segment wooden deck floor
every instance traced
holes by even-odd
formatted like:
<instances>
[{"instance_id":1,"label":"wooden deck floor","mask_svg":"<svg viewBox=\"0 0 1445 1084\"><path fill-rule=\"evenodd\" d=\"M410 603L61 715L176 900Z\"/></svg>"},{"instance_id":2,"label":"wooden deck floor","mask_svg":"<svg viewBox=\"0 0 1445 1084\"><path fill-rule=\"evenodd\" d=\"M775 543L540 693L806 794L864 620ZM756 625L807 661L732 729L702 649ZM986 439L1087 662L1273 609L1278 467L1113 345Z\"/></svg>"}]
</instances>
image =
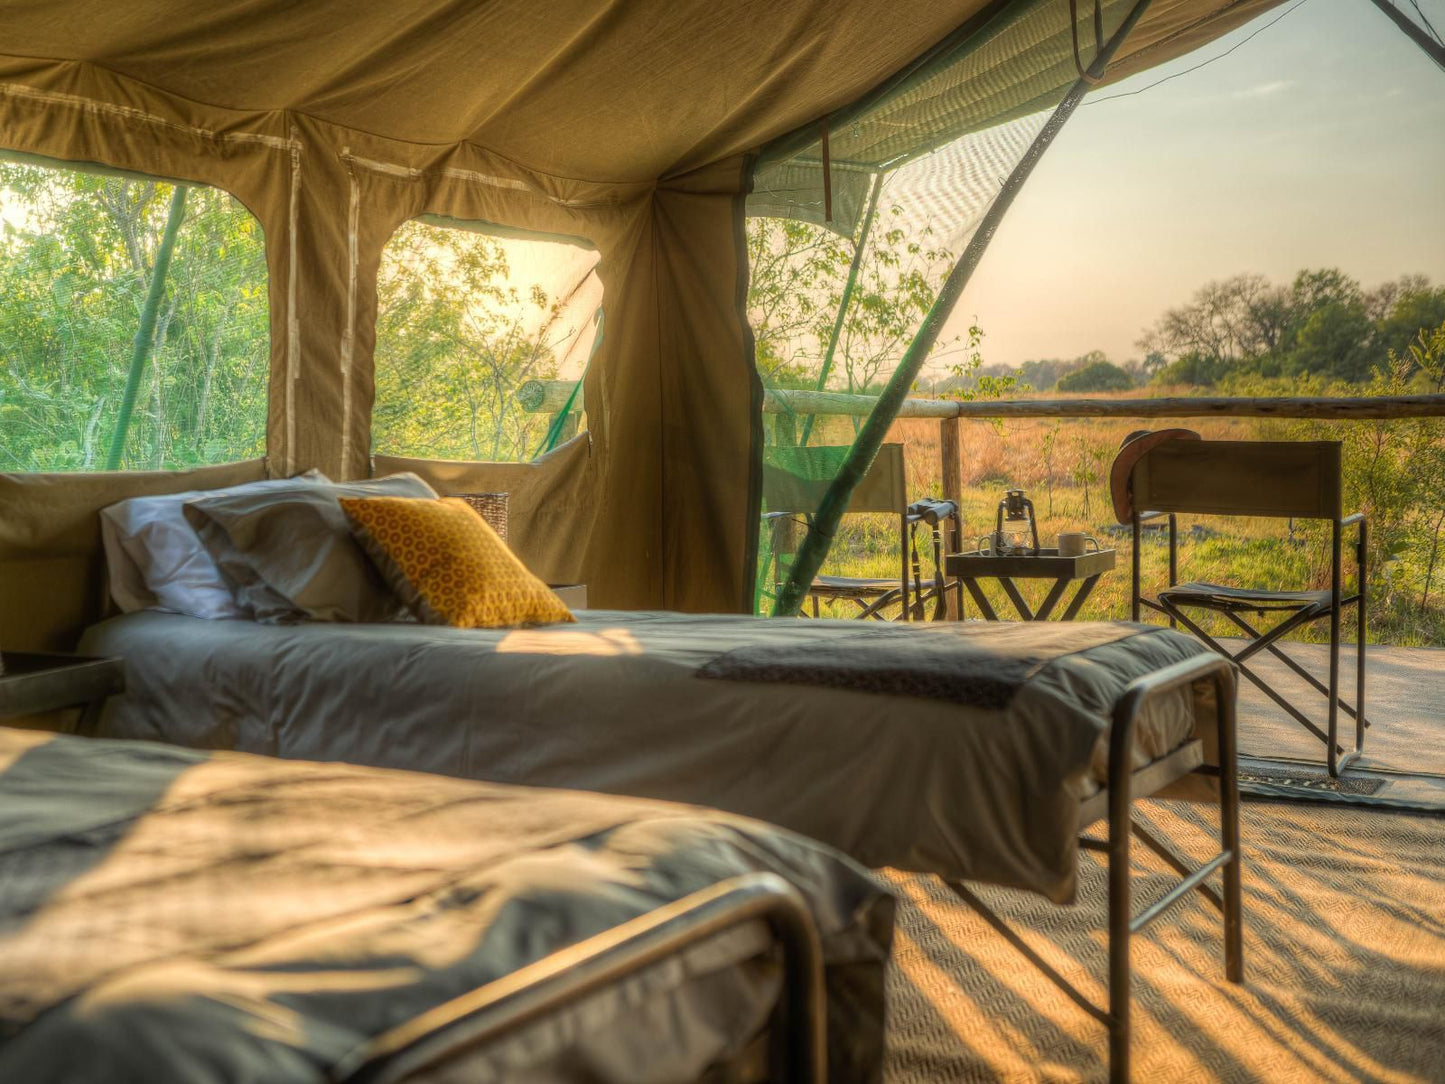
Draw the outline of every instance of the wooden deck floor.
<instances>
[{"instance_id":1,"label":"wooden deck floor","mask_svg":"<svg viewBox=\"0 0 1445 1084\"><path fill-rule=\"evenodd\" d=\"M1363 768L1398 772L1445 775L1445 649L1370 646L1366 656L1366 716L1373 723L1366 737L1365 754L1358 763ZM1247 680L1240 683L1240 749L1247 756L1323 761L1323 744L1291 719ZM1254 667L1276 688L1313 718L1321 718L1325 699L1275 660L1266 656ZM1290 644L1287 649L1309 670L1323 679L1328 670L1328 648L1323 644ZM1355 672L1354 649L1346 648L1341 651L1341 678L1345 700L1353 703ZM1353 721L1341 715L1341 733L1347 746L1353 736Z\"/></svg>"}]
</instances>

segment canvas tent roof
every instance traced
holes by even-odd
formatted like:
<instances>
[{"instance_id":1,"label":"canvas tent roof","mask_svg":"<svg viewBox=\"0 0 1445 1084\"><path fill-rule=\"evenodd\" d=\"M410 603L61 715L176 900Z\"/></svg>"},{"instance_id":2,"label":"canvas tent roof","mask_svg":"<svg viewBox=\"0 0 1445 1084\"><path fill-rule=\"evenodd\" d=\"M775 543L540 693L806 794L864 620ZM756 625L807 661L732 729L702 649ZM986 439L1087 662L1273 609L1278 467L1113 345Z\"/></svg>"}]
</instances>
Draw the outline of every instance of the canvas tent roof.
<instances>
[{"instance_id":1,"label":"canvas tent roof","mask_svg":"<svg viewBox=\"0 0 1445 1084\"><path fill-rule=\"evenodd\" d=\"M399 5L326 0L134 0L55 0L0 4L0 148L221 186L247 205L266 231L272 336L268 460L274 474L315 466L339 478L368 472L377 268L383 247L401 222L426 214L588 239L599 249L608 331L586 379L591 436L528 468L439 467L455 487L524 489L528 500L515 506L517 540L543 574L586 582L601 605L735 609L749 598L760 455L756 434L761 396L741 301L747 282L740 216L753 152L795 130L804 146L817 122L882 88L909 88L834 150L875 164L1044 101L1075 76L1057 35L1004 60L1010 87L958 87L949 73L948 52L1011 11L1068 0L789 0L552 0L410 0ZM1271 7L1278 0L1154 0L1109 70L1113 79L1189 51ZM25 612L28 601L3 599L7 612Z\"/></svg>"},{"instance_id":2,"label":"canvas tent roof","mask_svg":"<svg viewBox=\"0 0 1445 1084\"><path fill-rule=\"evenodd\" d=\"M411 1L395 4L358 4L344 0L237 0L208 4L160 0L54 0L2 7L7 52L15 61L75 62L134 80L137 96L154 89L195 104L245 113L289 111L388 139L427 144L473 143L541 173L598 181L650 181L754 149L775 136L848 104L915 62L988 9L1019 5L927 0L678 2L569 0ZM1119 76L1187 51L1273 6L1279 0L1156 0L1114 65ZM1047 69L1021 56L1016 69L1034 79L1036 98L1074 74L1058 67L1057 43L1034 43L1052 54ZM933 138L927 118L908 117L905 126L891 120L894 142ZM913 96L915 106L937 88L929 86Z\"/></svg>"}]
</instances>

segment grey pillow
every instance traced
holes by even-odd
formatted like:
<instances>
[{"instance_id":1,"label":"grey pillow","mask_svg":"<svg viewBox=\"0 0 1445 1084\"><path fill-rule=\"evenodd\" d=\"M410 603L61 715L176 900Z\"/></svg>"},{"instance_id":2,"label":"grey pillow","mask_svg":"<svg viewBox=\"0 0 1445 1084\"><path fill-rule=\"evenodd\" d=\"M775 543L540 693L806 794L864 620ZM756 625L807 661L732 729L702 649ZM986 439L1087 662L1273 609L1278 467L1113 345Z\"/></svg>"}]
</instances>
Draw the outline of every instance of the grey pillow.
<instances>
[{"instance_id":1,"label":"grey pillow","mask_svg":"<svg viewBox=\"0 0 1445 1084\"><path fill-rule=\"evenodd\" d=\"M377 479L343 483L315 482L276 492L248 492L202 497L185 503L185 514L240 603L261 623L288 624L306 620L353 622L388 622L406 617L408 610L390 590L354 538L337 498L382 496L436 498L436 493L416 475L407 473Z\"/></svg>"}]
</instances>

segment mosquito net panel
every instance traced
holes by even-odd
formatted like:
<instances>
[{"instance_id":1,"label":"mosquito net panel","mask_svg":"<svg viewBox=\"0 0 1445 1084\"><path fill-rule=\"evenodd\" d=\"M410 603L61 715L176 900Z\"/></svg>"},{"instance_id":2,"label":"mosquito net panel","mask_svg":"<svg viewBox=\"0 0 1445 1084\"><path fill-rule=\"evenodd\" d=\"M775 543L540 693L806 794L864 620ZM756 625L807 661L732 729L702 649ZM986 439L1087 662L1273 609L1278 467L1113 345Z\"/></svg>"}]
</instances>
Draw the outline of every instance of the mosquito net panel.
<instances>
[{"instance_id":1,"label":"mosquito net panel","mask_svg":"<svg viewBox=\"0 0 1445 1084\"><path fill-rule=\"evenodd\" d=\"M602 288L595 271L599 253L586 243L531 236L488 225L432 217L405 223L384 250L378 281L375 400L372 429L374 450L387 454L473 461L527 461L557 442L553 414L574 420L580 397L572 396L600 331ZM560 394L561 405L549 415L543 401L518 395L529 384Z\"/></svg>"},{"instance_id":2,"label":"mosquito net panel","mask_svg":"<svg viewBox=\"0 0 1445 1084\"><path fill-rule=\"evenodd\" d=\"M239 202L217 188L178 185L145 176L77 170L35 157L0 155L0 456L7 471L87 471L107 469L170 469L255 458L264 453L269 347L267 270L261 226Z\"/></svg>"},{"instance_id":3,"label":"mosquito net panel","mask_svg":"<svg viewBox=\"0 0 1445 1084\"><path fill-rule=\"evenodd\" d=\"M938 289L1059 103L1135 5L1124 2L1073 5L1059 0L1008 7L883 95L865 111L829 125L825 145L822 130L791 137L763 154L749 201L749 317L754 330L758 370L765 386L766 442L775 449L803 445L832 449L809 464L841 468L863 420L852 396L877 394L899 363L937 297ZM846 518L835 536L825 573L874 577L898 568L896 534L888 553L886 523L857 514ZM967 320L967 293L925 363L930 375L966 375L979 359L979 331ZM778 526L775 518L760 529L756 598L759 608L767 611L780 578L786 574L798 529ZM765 460L776 465L788 460L765 451Z\"/></svg>"}]
</instances>

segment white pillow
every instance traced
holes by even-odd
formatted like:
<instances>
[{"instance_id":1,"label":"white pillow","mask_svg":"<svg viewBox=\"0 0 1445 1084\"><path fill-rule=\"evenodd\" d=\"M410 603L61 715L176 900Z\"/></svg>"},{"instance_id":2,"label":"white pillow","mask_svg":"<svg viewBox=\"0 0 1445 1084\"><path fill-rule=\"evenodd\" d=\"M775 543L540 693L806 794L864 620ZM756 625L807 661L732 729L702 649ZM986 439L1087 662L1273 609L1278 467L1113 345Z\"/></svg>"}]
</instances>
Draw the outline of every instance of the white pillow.
<instances>
[{"instance_id":1,"label":"white pillow","mask_svg":"<svg viewBox=\"0 0 1445 1084\"><path fill-rule=\"evenodd\" d=\"M183 514L184 503L197 498L244 491L286 489L329 481L314 469L294 479L266 480L213 490L203 490L128 499L102 509L100 516L112 598L124 613L156 609L208 619L245 618L251 615L235 601L215 562Z\"/></svg>"}]
</instances>

